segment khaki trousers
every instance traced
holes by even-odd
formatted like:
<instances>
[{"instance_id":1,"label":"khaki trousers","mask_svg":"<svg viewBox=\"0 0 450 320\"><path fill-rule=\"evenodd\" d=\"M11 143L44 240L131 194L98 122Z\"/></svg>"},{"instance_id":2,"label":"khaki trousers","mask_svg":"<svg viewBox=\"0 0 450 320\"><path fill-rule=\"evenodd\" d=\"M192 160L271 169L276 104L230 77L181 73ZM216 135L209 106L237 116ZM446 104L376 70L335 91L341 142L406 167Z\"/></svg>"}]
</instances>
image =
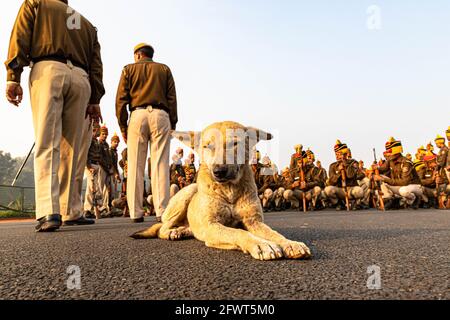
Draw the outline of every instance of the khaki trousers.
<instances>
[{"instance_id":1,"label":"khaki trousers","mask_svg":"<svg viewBox=\"0 0 450 320\"><path fill-rule=\"evenodd\" d=\"M274 193L274 200L275 206L276 208L280 208L281 204L283 203L284 197L283 197L286 190L283 188L278 188Z\"/></svg>"},{"instance_id":2,"label":"khaki trousers","mask_svg":"<svg viewBox=\"0 0 450 320\"><path fill-rule=\"evenodd\" d=\"M363 203L368 206L370 205L370 198L371 192L370 187L371 189L371 183L370 179L366 177L362 180L358 181L359 186L363 189L364 196L362 200Z\"/></svg>"},{"instance_id":3,"label":"khaki trousers","mask_svg":"<svg viewBox=\"0 0 450 320\"><path fill-rule=\"evenodd\" d=\"M272 189L269 188L265 190L264 193L259 196L260 200L261 198L263 208L267 208L272 200L273 200L274 193Z\"/></svg>"},{"instance_id":4,"label":"khaki trousers","mask_svg":"<svg viewBox=\"0 0 450 320\"><path fill-rule=\"evenodd\" d=\"M88 154L89 149L92 135L92 123L89 118L89 117L84 120L80 129L82 130L81 141L81 145L78 160L74 185L74 191L72 194L72 203L70 212L67 216L65 221L77 220L82 216L83 212L83 197L82 193L83 181Z\"/></svg>"},{"instance_id":5,"label":"khaki trousers","mask_svg":"<svg viewBox=\"0 0 450 320\"><path fill-rule=\"evenodd\" d=\"M325 188L325 193L327 197L328 200L334 205L338 204L338 200L345 200L345 192L344 188L333 186L329 186ZM356 187L349 187L349 192L350 200L358 200L363 199L364 195L364 189L358 186L354 186Z\"/></svg>"},{"instance_id":6,"label":"khaki trousers","mask_svg":"<svg viewBox=\"0 0 450 320\"><path fill-rule=\"evenodd\" d=\"M87 107L91 93L88 73L81 69L64 63L50 61L42 61L34 65L31 71L29 82L33 121L36 143L34 169L35 178L36 220L49 215L57 214L68 215L71 209L72 198L81 142L82 131L79 127L84 121Z\"/></svg>"},{"instance_id":7,"label":"khaki trousers","mask_svg":"<svg viewBox=\"0 0 450 320\"><path fill-rule=\"evenodd\" d=\"M392 199L396 196L405 200L408 205L412 205L415 201L417 197L422 198L423 196L423 189L421 185L396 186L392 186L382 182L381 188L383 193L383 199L388 200Z\"/></svg>"},{"instance_id":8,"label":"khaki trousers","mask_svg":"<svg viewBox=\"0 0 450 320\"><path fill-rule=\"evenodd\" d=\"M85 174L87 178L87 185L85 197L84 208L85 211L89 211L93 214L95 214L94 205L94 199L97 200L96 204L100 212L102 209L103 198L100 186L100 177L99 173L100 167L99 165L90 165L95 170L93 174L86 166Z\"/></svg>"},{"instance_id":9,"label":"khaki trousers","mask_svg":"<svg viewBox=\"0 0 450 320\"><path fill-rule=\"evenodd\" d=\"M106 210L110 210L109 206L110 192L109 194L110 178L109 173L100 166L99 167L99 185L100 191L102 194L102 205L100 209L100 211Z\"/></svg>"},{"instance_id":10,"label":"khaki trousers","mask_svg":"<svg viewBox=\"0 0 450 320\"><path fill-rule=\"evenodd\" d=\"M297 190L299 189L293 190L289 190L285 191L284 195L284 199L291 202L291 204L294 208L298 208L302 202L303 200L303 196L305 196L307 202L312 201L314 206L315 206L317 200L320 196L321 192L321 188L319 187L315 187L307 191Z\"/></svg>"},{"instance_id":11,"label":"khaki trousers","mask_svg":"<svg viewBox=\"0 0 450 320\"><path fill-rule=\"evenodd\" d=\"M120 193L118 189L118 183L116 183L116 180L113 174L111 177L110 175L109 182L110 185L109 190L110 190L109 197L109 203L111 203L111 204L110 208L112 205L112 201L114 201L116 199L120 198ZM111 207L110 209L112 209Z\"/></svg>"},{"instance_id":12,"label":"khaki trousers","mask_svg":"<svg viewBox=\"0 0 450 320\"><path fill-rule=\"evenodd\" d=\"M130 119L128 130L128 165L127 196L131 219L140 218L144 216L143 202L144 186L144 174L147 161L147 153L150 142L151 166L151 177L153 201L157 217L162 216L168 204L170 196L170 180L169 165L171 129L169 114L165 111L149 107L149 108L132 112Z\"/></svg>"}]
</instances>

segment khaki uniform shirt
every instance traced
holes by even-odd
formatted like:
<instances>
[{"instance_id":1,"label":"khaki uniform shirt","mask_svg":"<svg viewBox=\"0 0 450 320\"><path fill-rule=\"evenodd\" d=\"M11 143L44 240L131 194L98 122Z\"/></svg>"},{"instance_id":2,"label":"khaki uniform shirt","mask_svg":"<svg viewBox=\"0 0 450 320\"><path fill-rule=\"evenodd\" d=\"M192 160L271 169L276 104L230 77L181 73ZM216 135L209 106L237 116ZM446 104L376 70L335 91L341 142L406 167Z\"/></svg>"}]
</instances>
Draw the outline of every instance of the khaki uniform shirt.
<instances>
[{"instance_id":1,"label":"khaki uniform shirt","mask_svg":"<svg viewBox=\"0 0 450 320\"><path fill-rule=\"evenodd\" d=\"M449 149L447 146L443 146L445 147L441 148L437 158L438 166L442 168L445 168L450 165L449 160L450 158Z\"/></svg>"},{"instance_id":2,"label":"khaki uniform shirt","mask_svg":"<svg viewBox=\"0 0 450 320\"><path fill-rule=\"evenodd\" d=\"M309 190L314 188L318 186L324 189L325 185L325 184L322 179L321 174L322 174L320 170L314 165L306 165L305 168L305 174L306 190Z\"/></svg>"},{"instance_id":3,"label":"khaki uniform shirt","mask_svg":"<svg viewBox=\"0 0 450 320\"><path fill-rule=\"evenodd\" d=\"M346 181L346 187L354 187L358 186L358 180L362 180L365 176L359 168L358 162L352 159L347 160L345 165ZM342 175L339 169L340 162L336 162L330 165L329 174L329 179L328 184L331 186L343 187Z\"/></svg>"},{"instance_id":4,"label":"khaki uniform shirt","mask_svg":"<svg viewBox=\"0 0 450 320\"><path fill-rule=\"evenodd\" d=\"M328 178L328 175L325 169L326 168L319 168L321 169L317 169L319 170L319 174L320 180L324 188L326 186Z\"/></svg>"},{"instance_id":5,"label":"khaki uniform shirt","mask_svg":"<svg viewBox=\"0 0 450 320\"><path fill-rule=\"evenodd\" d=\"M389 160L384 163L379 169L380 173L384 174L388 173L388 179L383 182L388 183L386 184L393 186L405 186L413 184L421 184L420 179L414 166L412 162L407 159L403 156L401 156L395 160Z\"/></svg>"},{"instance_id":6,"label":"khaki uniform shirt","mask_svg":"<svg viewBox=\"0 0 450 320\"><path fill-rule=\"evenodd\" d=\"M291 156L290 166L289 167L292 173L294 171L298 168L298 161L300 161L301 157L302 156L296 153Z\"/></svg>"},{"instance_id":7,"label":"khaki uniform shirt","mask_svg":"<svg viewBox=\"0 0 450 320\"><path fill-rule=\"evenodd\" d=\"M421 169L418 174L420 178L422 186L429 188L436 188L436 181L434 178L434 170L427 168ZM448 181L447 176L444 169L439 169L439 174L443 182L443 184L448 184Z\"/></svg>"},{"instance_id":8,"label":"khaki uniform shirt","mask_svg":"<svg viewBox=\"0 0 450 320\"><path fill-rule=\"evenodd\" d=\"M129 117L127 107L131 110L136 107L153 106L158 106L166 110L169 114L172 129L175 130L178 121L177 108L177 102L175 84L171 71L166 65L154 62L150 58L133 64L128 65L123 69L116 97L116 114L122 133L127 131Z\"/></svg>"},{"instance_id":9,"label":"khaki uniform shirt","mask_svg":"<svg viewBox=\"0 0 450 320\"><path fill-rule=\"evenodd\" d=\"M69 7L61 1L47 0L26 0L22 5L17 16L11 35L7 60L5 64L7 69L7 81L12 81L20 83L24 67L29 66L31 62L50 57L57 57L61 59L71 60L74 65L83 68L89 75L91 90L90 104L99 104L105 92L103 84L103 69L100 51L100 45L98 41L96 28L86 19L74 11L70 12ZM68 28L68 24L73 20L73 29ZM79 21L79 25L75 24Z\"/></svg>"}]
</instances>

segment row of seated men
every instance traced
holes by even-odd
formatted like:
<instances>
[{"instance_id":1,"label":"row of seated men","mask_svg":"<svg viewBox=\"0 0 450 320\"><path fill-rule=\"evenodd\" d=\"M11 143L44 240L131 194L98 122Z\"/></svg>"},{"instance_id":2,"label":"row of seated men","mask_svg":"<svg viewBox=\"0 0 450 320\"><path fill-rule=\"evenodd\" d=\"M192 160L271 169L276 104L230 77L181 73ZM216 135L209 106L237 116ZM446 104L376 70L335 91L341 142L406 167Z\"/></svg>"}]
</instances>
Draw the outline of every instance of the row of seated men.
<instances>
[{"instance_id":1,"label":"row of seated men","mask_svg":"<svg viewBox=\"0 0 450 320\"><path fill-rule=\"evenodd\" d=\"M375 208L384 210L406 208L450 208L449 196L450 192L449 178L450 156L445 138L438 136L435 141L440 154L434 154L434 148L430 143L427 148L420 147L413 162L409 155L403 156L403 144L392 137L385 145L384 159L377 161L368 168L364 168L364 162L353 159L351 151L345 143L337 142L334 148L337 161L331 164L328 171L322 167L321 161L316 161L315 154L310 150L304 151L301 145L296 146L290 165L278 175L278 170L267 156L262 160L259 152L255 153L252 166L262 205L265 211L280 211L290 209L309 211L331 208L338 210L353 210ZM184 187L196 182L197 170L195 166L195 155L191 153L183 163L183 149L179 148L174 155L170 169L171 183L171 197ZM112 202L112 207L121 210L126 217L127 213L125 182L121 195ZM145 205L149 210L148 215L153 214L151 188L149 183L145 196ZM127 162L125 149L119 164L123 171L123 179L126 183ZM446 136L450 139L450 127ZM148 175L150 180L150 165Z\"/></svg>"},{"instance_id":2,"label":"row of seated men","mask_svg":"<svg viewBox=\"0 0 450 320\"><path fill-rule=\"evenodd\" d=\"M439 154L435 154L430 144L427 149L421 147L416 155L416 160L412 161L403 155L403 148L401 142L391 138L386 144L385 158L375 162L370 168L365 168L363 162L353 159L351 151L345 143L337 142L334 149L337 161L330 165L328 172L324 169L311 150L304 151L301 145L295 147L296 153L292 155L290 166L284 169L280 176L267 156L260 162L261 157L258 152L256 156L257 161L252 166L262 205L265 211L280 211L288 209L299 209L305 211L319 210L327 208L334 208L338 210L353 210L375 208L383 210L414 208L431 208L450 209L450 195L449 174L450 165L448 148L445 144L445 138L438 136L435 141L440 150Z\"/></svg>"}]
</instances>

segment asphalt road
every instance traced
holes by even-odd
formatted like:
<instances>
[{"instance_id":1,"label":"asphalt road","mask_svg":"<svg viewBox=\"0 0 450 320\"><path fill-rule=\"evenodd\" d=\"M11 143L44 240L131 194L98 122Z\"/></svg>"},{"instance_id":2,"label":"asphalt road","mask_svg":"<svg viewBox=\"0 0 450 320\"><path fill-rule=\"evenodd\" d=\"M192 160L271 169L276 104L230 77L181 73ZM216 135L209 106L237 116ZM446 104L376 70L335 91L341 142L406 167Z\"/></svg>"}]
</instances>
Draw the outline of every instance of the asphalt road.
<instances>
[{"instance_id":1,"label":"asphalt road","mask_svg":"<svg viewBox=\"0 0 450 320\"><path fill-rule=\"evenodd\" d=\"M315 257L309 261L289 261L261 262L239 252L210 249L198 241L194 240L173 243L159 240L135 240L128 238L130 234L152 224L155 218L149 218L145 225L134 225L125 219L102 220L94 226L64 228L54 234L34 234L34 222L0 224L0 299L214 299L441 299L450 299L450 212L427 210L380 213L375 211L350 213L330 211L306 214L295 212L271 213L266 215L266 223L293 240L303 241L312 248ZM67 285L67 268L72 265L80 266L81 275L81 290L68 290ZM381 273L381 290L368 290L368 266L379 265Z\"/></svg>"}]
</instances>

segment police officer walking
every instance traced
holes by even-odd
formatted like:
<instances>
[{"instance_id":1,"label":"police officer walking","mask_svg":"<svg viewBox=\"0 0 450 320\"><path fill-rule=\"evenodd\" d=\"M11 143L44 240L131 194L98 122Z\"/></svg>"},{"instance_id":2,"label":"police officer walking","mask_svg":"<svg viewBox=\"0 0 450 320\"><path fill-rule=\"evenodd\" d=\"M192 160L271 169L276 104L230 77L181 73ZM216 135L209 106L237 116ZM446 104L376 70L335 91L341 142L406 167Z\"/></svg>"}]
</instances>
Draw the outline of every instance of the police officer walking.
<instances>
[{"instance_id":1,"label":"police officer walking","mask_svg":"<svg viewBox=\"0 0 450 320\"><path fill-rule=\"evenodd\" d=\"M158 221L160 220L167 206L169 199L169 163L171 130L175 130L178 119L177 112L177 103L175 85L171 71L167 66L153 61L154 48L147 44L140 44L134 48L135 63L127 66L123 69L116 98L116 113L124 140L128 145L128 165L127 196L131 219L138 224L144 221L143 197L144 193L144 174L148 148L150 142L152 186L153 201ZM131 114L128 114L127 105Z\"/></svg>"},{"instance_id":2,"label":"police officer walking","mask_svg":"<svg viewBox=\"0 0 450 320\"><path fill-rule=\"evenodd\" d=\"M73 196L76 172L82 172L78 168L79 151L84 149L90 140L81 141L82 131L79 127L88 114L93 121L101 118L99 103L105 92L102 81L102 63L96 29L88 20L68 7L68 0L26 0L22 4L11 34L8 57L5 63L7 70L7 82L6 95L9 102L16 106L22 102L23 92L20 82L24 67L32 65L30 77L30 94L36 145L35 154L36 218L38 222L36 232L51 232L60 228L62 221L71 225L93 223L84 218L80 209L76 216L70 212L74 199L80 198Z\"/></svg>"}]
</instances>

